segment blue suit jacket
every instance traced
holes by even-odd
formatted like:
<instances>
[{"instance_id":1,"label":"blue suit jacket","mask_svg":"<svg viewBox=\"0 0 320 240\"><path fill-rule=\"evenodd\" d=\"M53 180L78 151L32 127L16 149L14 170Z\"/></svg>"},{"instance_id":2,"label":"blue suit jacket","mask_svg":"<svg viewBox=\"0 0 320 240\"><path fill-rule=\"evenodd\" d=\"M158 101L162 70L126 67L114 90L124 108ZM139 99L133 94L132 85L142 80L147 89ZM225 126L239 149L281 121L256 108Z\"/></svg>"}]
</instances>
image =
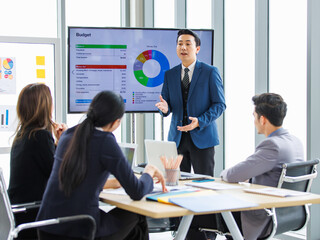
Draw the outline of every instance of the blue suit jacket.
<instances>
[{"instance_id":1,"label":"blue suit jacket","mask_svg":"<svg viewBox=\"0 0 320 240\"><path fill-rule=\"evenodd\" d=\"M223 87L221 78L217 68L207 64L197 61L195 67L190 85L187 103L187 115L193 117L197 117L199 122L199 127L191 131L190 132L193 142L198 148L202 149L214 146L219 144L217 128L215 120L222 114L226 107L225 103ZM160 113L165 116L166 116L172 113L172 118L168 138L169 141L175 141L178 147L180 143L182 132L177 130L177 126L182 126L183 114L183 101L181 87L181 64L169 70L165 74L164 82L162 90L162 97L167 101L169 109L167 114Z\"/></svg>"}]
</instances>

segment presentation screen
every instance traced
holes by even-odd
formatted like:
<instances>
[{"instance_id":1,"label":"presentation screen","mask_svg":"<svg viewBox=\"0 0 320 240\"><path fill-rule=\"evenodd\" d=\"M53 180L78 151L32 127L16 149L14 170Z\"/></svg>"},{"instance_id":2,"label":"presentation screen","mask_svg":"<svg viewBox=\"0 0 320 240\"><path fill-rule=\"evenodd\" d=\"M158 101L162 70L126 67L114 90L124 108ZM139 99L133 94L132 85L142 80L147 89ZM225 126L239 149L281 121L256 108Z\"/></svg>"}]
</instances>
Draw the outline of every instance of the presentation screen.
<instances>
[{"instance_id":1,"label":"presentation screen","mask_svg":"<svg viewBox=\"0 0 320 240\"><path fill-rule=\"evenodd\" d=\"M69 36L68 43L68 113L77 113L86 112L90 103L95 95L102 90L111 90L118 93L123 97L125 104L126 112L157 112L155 105L159 100L165 72L176 65L180 64L180 60L176 53L176 42L178 29L116 28L99 28L77 27L68 27ZM195 30L201 40L201 48L199 53L197 59L208 64L212 65L213 59L213 30Z\"/></svg>"}]
</instances>

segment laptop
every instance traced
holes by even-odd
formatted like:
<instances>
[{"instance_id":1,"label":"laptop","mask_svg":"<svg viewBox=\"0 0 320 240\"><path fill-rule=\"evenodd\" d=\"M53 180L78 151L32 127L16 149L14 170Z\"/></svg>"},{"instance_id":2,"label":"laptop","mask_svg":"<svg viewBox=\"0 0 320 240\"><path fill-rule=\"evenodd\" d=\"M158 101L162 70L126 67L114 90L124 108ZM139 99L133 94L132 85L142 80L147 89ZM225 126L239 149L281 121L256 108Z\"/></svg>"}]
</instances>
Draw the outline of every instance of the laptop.
<instances>
[{"instance_id":1,"label":"laptop","mask_svg":"<svg viewBox=\"0 0 320 240\"><path fill-rule=\"evenodd\" d=\"M134 167L136 162L136 150L137 146L136 144L126 143L118 143L118 144L124 155L129 163L130 166Z\"/></svg>"},{"instance_id":2,"label":"laptop","mask_svg":"<svg viewBox=\"0 0 320 240\"><path fill-rule=\"evenodd\" d=\"M165 171L164 167L160 159L160 156L165 155L168 159L172 157L176 158L178 154L177 151L176 143L172 141L159 141L155 140L145 139L145 145L147 162L150 164L154 165L157 167L164 173ZM184 172L180 172L180 180L197 179L202 179L207 178L212 176L210 176L201 174L197 174Z\"/></svg>"},{"instance_id":3,"label":"laptop","mask_svg":"<svg viewBox=\"0 0 320 240\"><path fill-rule=\"evenodd\" d=\"M136 150L138 145L137 144L127 143L118 143L118 144L124 155L128 161L130 166L131 166L133 171L140 174L144 171L144 169L143 167L139 167L137 166L136 155Z\"/></svg>"}]
</instances>

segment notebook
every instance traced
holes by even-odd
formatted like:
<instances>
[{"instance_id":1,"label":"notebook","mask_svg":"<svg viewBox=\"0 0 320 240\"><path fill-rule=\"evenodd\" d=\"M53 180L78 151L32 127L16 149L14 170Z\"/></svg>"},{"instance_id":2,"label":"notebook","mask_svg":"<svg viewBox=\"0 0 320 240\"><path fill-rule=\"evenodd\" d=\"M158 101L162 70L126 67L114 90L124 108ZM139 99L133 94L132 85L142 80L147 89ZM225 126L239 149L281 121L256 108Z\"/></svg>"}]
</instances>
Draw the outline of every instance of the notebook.
<instances>
[{"instance_id":1,"label":"notebook","mask_svg":"<svg viewBox=\"0 0 320 240\"><path fill-rule=\"evenodd\" d=\"M147 162L150 164L154 165L158 168L164 173L165 172L164 167L160 159L160 156L164 155L168 158L172 158L170 157L176 158L178 154L177 151L176 143L172 141L159 141L155 140L145 139L145 145ZM206 175L189 173L185 172L180 172L180 180L195 179L203 179L211 176Z\"/></svg>"},{"instance_id":2,"label":"notebook","mask_svg":"<svg viewBox=\"0 0 320 240\"><path fill-rule=\"evenodd\" d=\"M164 193L159 193L148 195L147 194L146 200L157 201L163 203L170 204L174 205L173 204L170 200L170 199L178 197L186 197L205 196L213 195L217 194L216 192L209 190L200 190L184 189L186 190L181 190L168 192Z\"/></svg>"}]
</instances>

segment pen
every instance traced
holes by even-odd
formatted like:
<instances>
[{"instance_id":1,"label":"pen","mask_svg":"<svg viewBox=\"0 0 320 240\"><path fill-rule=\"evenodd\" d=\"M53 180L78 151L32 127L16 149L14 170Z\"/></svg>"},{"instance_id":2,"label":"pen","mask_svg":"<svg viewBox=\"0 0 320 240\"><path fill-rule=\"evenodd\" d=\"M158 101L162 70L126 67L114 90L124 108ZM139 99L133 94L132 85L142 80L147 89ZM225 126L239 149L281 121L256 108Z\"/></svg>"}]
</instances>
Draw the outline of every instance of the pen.
<instances>
[{"instance_id":1,"label":"pen","mask_svg":"<svg viewBox=\"0 0 320 240\"><path fill-rule=\"evenodd\" d=\"M191 182L207 182L216 181L213 179L204 179L200 180L194 180Z\"/></svg>"}]
</instances>

